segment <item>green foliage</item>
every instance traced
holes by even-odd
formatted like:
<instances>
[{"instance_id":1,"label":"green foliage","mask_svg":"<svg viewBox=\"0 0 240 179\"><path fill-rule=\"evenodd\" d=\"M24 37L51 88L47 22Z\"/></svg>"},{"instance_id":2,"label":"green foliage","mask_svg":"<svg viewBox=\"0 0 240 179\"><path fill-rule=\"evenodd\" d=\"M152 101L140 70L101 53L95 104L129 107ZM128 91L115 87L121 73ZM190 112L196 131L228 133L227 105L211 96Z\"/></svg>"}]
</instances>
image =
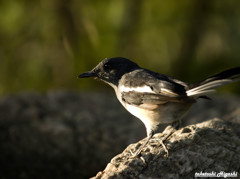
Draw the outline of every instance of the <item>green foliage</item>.
<instances>
[{"instance_id":1,"label":"green foliage","mask_svg":"<svg viewBox=\"0 0 240 179\"><path fill-rule=\"evenodd\" d=\"M90 89L100 85L92 80L81 80L77 79L78 74L89 70L105 57L121 56L129 58L141 65L150 69L173 76L179 79L194 82L227 68L240 65L240 20L240 1L224 0L220 1L216 0L209 1L195 0L197 1L184 0L180 2L176 0L168 1L117 0L99 1L83 1L72 0L66 1L62 0L54 1L45 0L37 1L1 0L0 6L0 95L25 90L46 91L50 89ZM240 84L225 88L239 94Z\"/></svg>"}]
</instances>

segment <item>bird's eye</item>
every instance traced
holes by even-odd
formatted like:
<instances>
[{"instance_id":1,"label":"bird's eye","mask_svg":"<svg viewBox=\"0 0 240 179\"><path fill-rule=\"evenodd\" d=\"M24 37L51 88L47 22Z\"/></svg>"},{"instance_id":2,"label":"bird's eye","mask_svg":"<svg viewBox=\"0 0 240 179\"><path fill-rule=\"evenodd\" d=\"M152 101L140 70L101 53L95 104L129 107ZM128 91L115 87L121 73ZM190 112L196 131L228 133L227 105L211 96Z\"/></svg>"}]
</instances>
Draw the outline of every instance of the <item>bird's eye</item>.
<instances>
[{"instance_id":1,"label":"bird's eye","mask_svg":"<svg viewBox=\"0 0 240 179\"><path fill-rule=\"evenodd\" d=\"M111 67L112 66L108 63L107 63L105 64L104 65L104 69L110 69Z\"/></svg>"}]
</instances>

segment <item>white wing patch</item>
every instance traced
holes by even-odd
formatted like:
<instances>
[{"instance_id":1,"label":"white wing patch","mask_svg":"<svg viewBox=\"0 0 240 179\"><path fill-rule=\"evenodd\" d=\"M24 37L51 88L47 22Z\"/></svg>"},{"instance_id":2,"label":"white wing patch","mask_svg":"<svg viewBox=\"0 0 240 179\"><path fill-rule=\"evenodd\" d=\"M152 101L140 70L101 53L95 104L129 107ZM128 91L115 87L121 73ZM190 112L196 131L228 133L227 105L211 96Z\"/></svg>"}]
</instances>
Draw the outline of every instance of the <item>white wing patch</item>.
<instances>
[{"instance_id":1,"label":"white wing patch","mask_svg":"<svg viewBox=\"0 0 240 179\"><path fill-rule=\"evenodd\" d=\"M156 93L148 86L144 86L133 88L122 86L120 88L121 93L122 92L132 92L133 91L143 93Z\"/></svg>"},{"instance_id":2,"label":"white wing patch","mask_svg":"<svg viewBox=\"0 0 240 179\"><path fill-rule=\"evenodd\" d=\"M131 92L133 91L142 93L146 93L159 94L155 92L148 86L144 86L132 88L123 86L121 86L120 89L121 92ZM164 94L170 95L174 97L176 97L179 95L170 90L163 88L162 87L160 92Z\"/></svg>"}]
</instances>

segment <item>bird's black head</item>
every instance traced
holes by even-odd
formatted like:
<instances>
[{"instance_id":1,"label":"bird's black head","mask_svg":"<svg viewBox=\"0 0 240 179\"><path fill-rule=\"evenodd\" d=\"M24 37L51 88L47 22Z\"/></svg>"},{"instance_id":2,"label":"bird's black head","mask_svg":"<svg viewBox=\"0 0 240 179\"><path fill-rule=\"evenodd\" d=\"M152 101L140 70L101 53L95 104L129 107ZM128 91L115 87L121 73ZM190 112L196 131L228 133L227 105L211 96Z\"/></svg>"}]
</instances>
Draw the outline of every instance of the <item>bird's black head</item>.
<instances>
[{"instance_id":1,"label":"bird's black head","mask_svg":"<svg viewBox=\"0 0 240 179\"><path fill-rule=\"evenodd\" d=\"M94 77L95 77L109 83L116 85L118 84L118 82L124 74L132 71L135 69L139 68L139 66L135 63L125 58L119 57L116 57L112 58L107 58L102 61L94 68L90 71L83 73L78 76L79 78Z\"/></svg>"}]
</instances>

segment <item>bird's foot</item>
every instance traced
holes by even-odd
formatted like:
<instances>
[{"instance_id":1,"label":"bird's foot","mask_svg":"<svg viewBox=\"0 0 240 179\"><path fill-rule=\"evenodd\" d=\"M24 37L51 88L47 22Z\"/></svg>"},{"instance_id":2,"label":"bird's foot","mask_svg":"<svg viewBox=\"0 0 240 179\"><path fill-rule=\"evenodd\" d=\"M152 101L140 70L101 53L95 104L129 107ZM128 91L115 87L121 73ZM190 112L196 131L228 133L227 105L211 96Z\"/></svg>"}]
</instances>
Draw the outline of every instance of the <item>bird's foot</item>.
<instances>
[{"instance_id":1,"label":"bird's foot","mask_svg":"<svg viewBox=\"0 0 240 179\"><path fill-rule=\"evenodd\" d=\"M150 140L153 141L160 141L161 144L163 148L166 153L166 154L168 158L169 152L165 144L164 145L164 141L168 139L176 130L175 127L171 126L168 126L163 132L163 134L167 133L163 138L159 139L152 139L152 137L153 135L148 136L146 140L138 149L135 153L131 150L130 149L131 157L129 158L137 158L141 153L144 147L148 144Z\"/></svg>"},{"instance_id":2,"label":"bird's foot","mask_svg":"<svg viewBox=\"0 0 240 179\"><path fill-rule=\"evenodd\" d=\"M129 158L137 158L143 149L149 142L151 138L152 137L148 137L144 143L139 147L135 153L131 151L133 150L130 149L130 152L132 156Z\"/></svg>"},{"instance_id":3,"label":"bird's foot","mask_svg":"<svg viewBox=\"0 0 240 179\"><path fill-rule=\"evenodd\" d=\"M167 136L166 136L162 139L151 139L151 141L156 141L160 142L165 152L167 157L168 157L169 153L169 152L165 144L164 145L164 141L171 135Z\"/></svg>"},{"instance_id":4,"label":"bird's foot","mask_svg":"<svg viewBox=\"0 0 240 179\"><path fill-rule=\"evenodd\" d=\"M162 138L158 139L151 139L151 141L160 141L161 144L163 148L166 153L167 158L169 156L169 152L165 144L164 145L164 141L166 141L176 130L174 127L170 126L166 127L166 128L163 132L163 134L166 133L168 134Z\"/></svg>"}]
</instances>

